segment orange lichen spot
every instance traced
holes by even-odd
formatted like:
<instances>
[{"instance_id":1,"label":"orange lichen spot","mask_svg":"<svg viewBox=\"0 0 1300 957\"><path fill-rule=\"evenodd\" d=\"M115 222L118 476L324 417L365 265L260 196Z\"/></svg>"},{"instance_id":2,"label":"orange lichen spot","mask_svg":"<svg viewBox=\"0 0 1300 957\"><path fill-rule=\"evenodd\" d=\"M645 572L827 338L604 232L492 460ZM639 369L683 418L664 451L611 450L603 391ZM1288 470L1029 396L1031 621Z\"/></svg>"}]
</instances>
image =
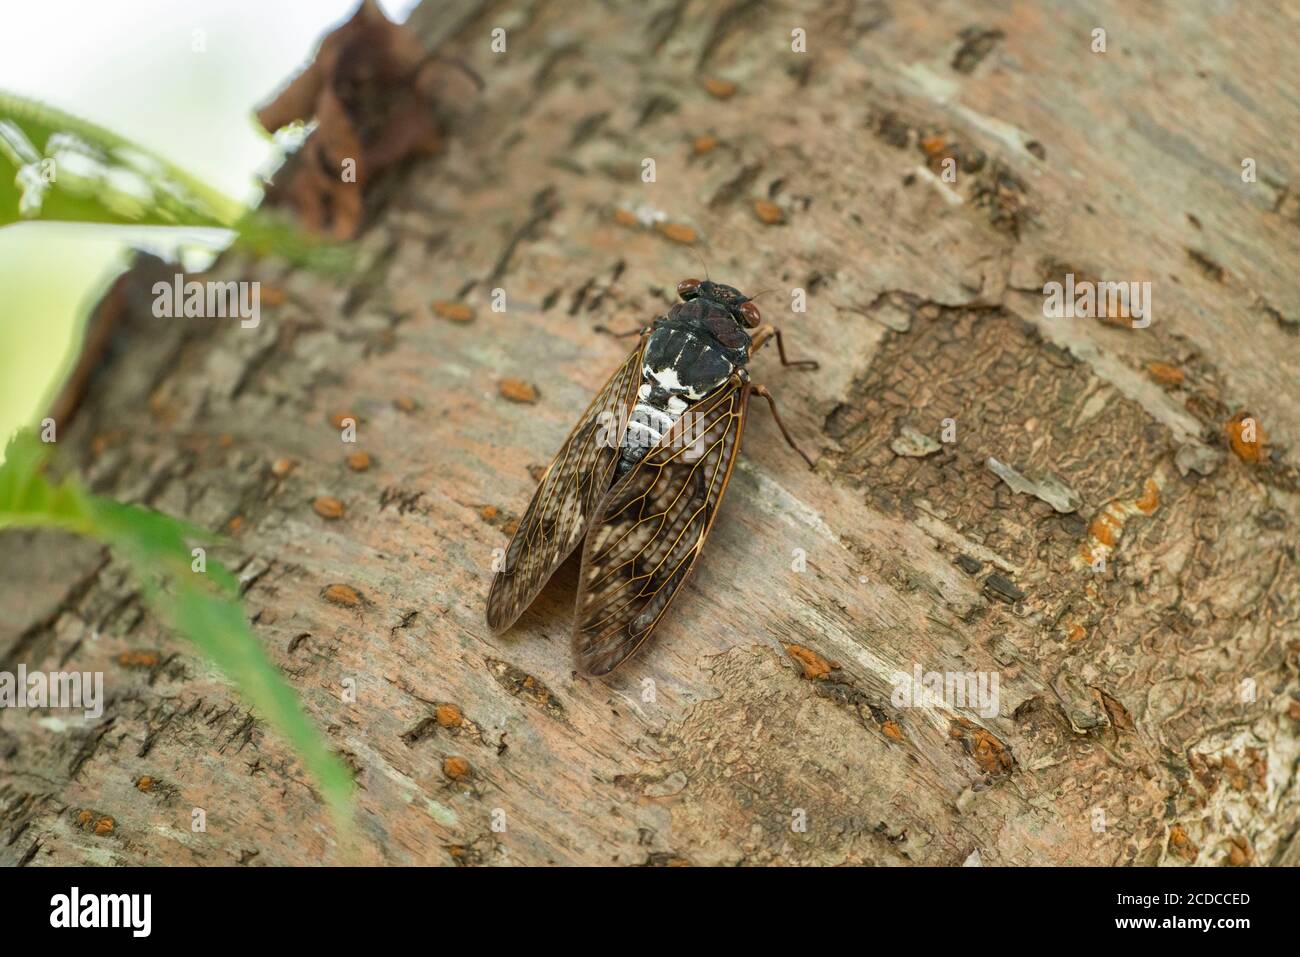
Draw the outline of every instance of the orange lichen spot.
<instances>
[{"instance_id":1,"label":"orange lichen spot","mask_svg":"<svg viewBox=\"0 0 1300 957\"><path fill-rule=\"evenodd\" d=\"M99 836L106 836L112 834L115 828L115 822L112 817L89 809L83 809L76 815L77 826L84 830L90 831Z\"/></svg>"},{"instance_id":2,"label":"orange lichen spot","mask_svg":"<svg viewBox=\"0 0 1300 957\"><path fill-rule=\"evenodd\" d=\"M1142 495L1134 503L1134 507L1143 514L1150 515L1157 509L1160 503L1160 490L1154 479L1149 478L1145 481Z\"/></svg>"},{"instance_id":3,"label":"orange lichen spot","mask_svg":"<svg viewBox=\"0 0 1300 957\"><path fill-rule=\"evenodd\" d=\"M519 519L513 518L508 521L502 526L502 530L508 535L513 536L518 529L519 525Z\"/></svg>"},{"instance_id":4,"label":"orange lichen spot","mask_svg":"<svg viewBox=\"0 0 1300 957\"><path fill-rule=\"evenodd\" d=\"M973 733L972 756L981 769L989 774L1002 773L1010 770L1013 764L1010 753L1003 743L989 732L979 729Z\"/></svg>"},{"instance_id":5,"label":"orange lichen spot","mask_svg":"<svg viewBox=\"0 0 1300 957\"><path fill-rule=\"evenodd\" d=\"M432 310L438 316L453 322L462 323L467 323L473 320L475 316L473 309L464 303L445 300L437 300L432 303Z\"/></svg>"},{"instance_id":6,"label":"orange lichen spot","mask_svg":"<svg viewBox=\"0 0 1300 957\"><path fill-rule=\"evenodd\" d=\"M1240 412L1225 424L1225 431L1232 450L1242 461L1257 464L1266 460L1265 449L1267 437L1258 419L1245 412Z\"/></svg>"},{"instance_id":7,"label":"orange lichen spot","mask_svg":"<svg viewBox=\"0 0 1300 957\"><path fill-rule=\"evenodd\" d=\"M149 776L141 776L135 783L136 788L142 792L147 793L153 789L155 782L153 778Z\"/></svg>"},{"instance_id":8,"label":"orange lichen spot","mask_svg":"<svg viewBox=\"0 0 1300 957\"><path fill-rule=\"evenodd\" d=\"M1014 766L1014 759L1009 748L994 735L985 729L962 717L956 717L950 727L951 736L961 740L964 747L981 770L990 775L1008 773Z\"/></svg>"},{"instance_id":9,"label":"orange lichen spot","mask_svg":"<svg viewBox=\"0 0 1300 957\"><path fill-rule=\"evenodd\" d=\"M470 773L470 766L468 761L462 757L458 756L448 756L443 763L443 772L446 777L453 780L461 780L467 777Z\"/></svg>"},{"instance_id":10,"label":"orange lichen spot","mask_svg":"<svg viewBox=\"0 0 1300 957\"><path fill-rule=\"evenodd\" d=\"M234 443L234 437L228 433L223 433L218 438L218 446L221 448L230 448Z\"/></svg>"},{"instance_id":11,"label":"orange lichen spot","mask_svg":"<svg viewBox=\"0 0 1300 957\"><path fill-rule=\"evenodd\" d=\"M776 225L785 221L785 214L780 206L768 200L757 200L754 204L754 211L759 220L767 225Z\"/></svg>"},{"instance_id":12,"label":"orange lichen spot","mask_svg":"<svg viewBox=\"0 0 1300 957\"><path fill-rule=\"evenodd\" d=\"M1161 499L1160 484L1155 477L1145 480L1141 493L1134 499L1114 499L1100 509L1089 524L1085 541L1081 543L1076 561L1080 567L1094 565L1098 560L1105 561L1124 533L1127 522L1135 516L1148 516L1158 509Z\"/></svg>"},{"instance_id":13,"label":"orange lichen spot","mask_svg":"<svg viewBox=\"0 0 1300 957\"><path fill-rule=\"evenodd\" d=\"M885 736L892 740L901 742L905 740L901 727L896 720L889 719L882 724L881 729Z\"/></svg>"},{"instance_id":14,"label":"orange lichen spot","mask_svg":"<svg viewBox=\"0 0 1300 957\"><path fill-rule=\"evenodd\" d=\"M282 457L275 460L271 466L271 472L277 478L284 478L297 466L293 459Z\"/></svg>"},{"instance_id":15,"label":"orange lichen spot","mask_svg":"<svg viewBox=\"0 0 1300 957\"><path fill-rule=\"evenodd\" d=\"M692 143L693 151L696 155L702 155L710 152L717 148L718 141L714 136L706 135L697 136Z\"/></svg>"},{"instance_id":16,"label":"orange lichen spot","mask_svg":"<svg viewBox=\"0 0 1300 957\"><path fill-rule=\"evenodd\" d=\"M1091 538L1097 542L1108 547L1112 547L1117 543L1123 528L1122 522L1117 519L1108 511L1103 509L1092 521L1089 526L1088 532Z\"/></svg>"},{"instance_id":17,"label":"orange lichen spot","mask_svg":"<svg viewBox=\"0 0 1300 957\"><path fill-rule=\"evenodd\" d=\"M920 147L925 154L930 157L934 157L940 155L946 147L946 142L943 136L937 134L922 138L919 143Z\"/></svg>"},{"instance_id":18,"label":"orange lichen spot","mask_svg":"<svg viewBox=\"0 0 1300 957\"><path fill-rule=\"evenodd\" d=\"M232 534L238 534L243 528L245 521L244 516L236 515L231 518L227 523L227 530Z\"/></svg>"},{"instance_id":19,"label":"orange lichen spot","mask_svg":"<svg viewBox=\"0 0 1300 957\"><path fill-rule=\"evenodd\" d=\"M813 650L797 644L784 644L785 650L802 668L802 676L806 679L822 679L829 675L835 666Z\"/></svg>"},{"instance_id":20,"label":"orange lichen spot","mask_svg":"<svg viewBox=\"0 0 1300 957\"><path fill-rule=\"evenodd\" d=\"M354 412L345 410L334 413L330 418L330 422L335 428L344 429L348 423L344 420L351 420L352 423L360 423L360 418Z\"/></svg>"},{"instance_id":21,"label":"orange lichen spot","mask_svg":"<svg viewBox=\"0 0 1300 957\"><path fill-rule=\"evenodd\" d=\"M530 384L522 380L514 378L508 378L500 381L498 386L500 395L510 401L518 403L535 403L539 396L537 389Z\"/></svg>"},{"instance_id":22,"label":"orange lichen spot","mask_svg":"<svg viewBox=\"0 0 1300 957\"><path fill-rule=\"evenodd\" d=\"M622 208L616 208L613 215L616 222L624 226L633 228L638 227L640 223L637 217L632 211Z\"/></svg>"},{"instance_id":23,"label":"orange lichen spot","mask_svg":"<svg viewBox=\"0 0 1300 957\"><path fill-rule=\"evenodd\" d=\"M480 516L484 521L491 522L495 520L499 517L499 509L491 505L485 505L480 510Z\"/></svg>"},{"instance_id":24,"label":"orange lichen spot","mask_svg":"<svg viewBox=\"0 0 1300 957\"><path fill-rule=\"evenodd\" d=\"M1185 375L1182 369L1167 363L1154 361L1147 364L1147 371L1151 378L1162 385L1177 386L1183 383Z\"/></svg>"},{"instance_id":25,"label":"orange lichen spot","mask_svg":"<svg viewBox=\"0 0 1300 957\"><path fill-rule=\"evenodd\" d=\"M461 711L455 704L445 704L437 705L435 712L435 719L439 726L446 728L452 728L460 726L463 722L463 716Z\"/></svg>"},{"instance_id":26,"label":"orange lichen spot","mask_svg":"<svg viewBox=\"0 0 1300 957\"><path fill-rule=\"evenodd\" d=\"M393 406L400 411L407 413L415 411L417 407L416 401L411 396L399 396L393 400Z\"/></svg>"},{"instance_id":27,"label":"orange lichen spot","mask_svg":"<svg viewBox=\"0 0 1300 957\"><path fill-rule=\"evenodd\" d=\"M1179 824L1171 826L1168 847L1170 851L1186 861L1194 861L1198 853L1198 848L1191 840L1183 826Z\"/></svg>"},{"instance_id":28,"label":"orange lichen spot","mask_svg":"<svg viewBox=\"0 0 1300 957\"><path fill-rule=\"evenodd\" d=\"M737 92L738 88L737 84L731 81L717 78L708 78L703 81L703 88L713 97L724 100L730 98Z\"/></svg>"},{"instance_id":29,"label":"orange lichen spot","mask_svg":"<svg viewBox=\"0 0 1300 957\"><path fill-rule=\"evenodd\" d=\"M348 455L346 461L347 466L353 471L360 472L368 470L371 465L371 458L368 453L361 451L355 451Z\"/></svg>"},{"instance_id":30,"label":"orange lichen spot","mask_svg":"<svg viewBox=\"0 0 1300 957\"><path fill-rule=\"evenodd\" d=\"M322 592L322 596L325 600L337 605L348 607L355 607L361 604L362 600L361 595L353 588L344 584L331 584Z\"/></svg>"},{"instance_id":31,"label":"orange lichen spot","mask_svg":"<svg viewBox=\"0 0 1300 957\"><path fill-rule=\"evenodd\" d=\"M658 228L661 234L672 241L687 245L694 244L697 240L697 232L691 227L682 224L672 223L661 223Z\"/></svg>"},{"instance_id":32,"label":"orange lichen spot","mask_svg":"<svg viewBox=\"0 0 1300 957\"><path fill-rule=\"evenodd\" d=\"M1067 631L1066 640L1072 643L1077 643L1085 638L1087 633L1083 626L1077 623L1071 623Z\"/></svg>"},{"instance_id":33,"label":"orange lichen spot","mask_svg":"<svg viewBox=\"0 0 1300 957\"><path fill-rule=\"evenodd\" d=\"M313 508L316 513L323 518L333 520L341 518L345 512L345 508L342 502L336 498L328 496L319 496L313 502Z\"/></svg>"},{"instance_id":34,"label":"orange lichen spot","mask_svg":"<svg viewBox=\"0 0 1300 957\"><path fill-rule=\"evenodd\" d=\"M159 659L158 653L151 651L127 650L120 653L117 657L118 664L124 667L133 668L152 668L158 665Z\"/></svg>"}]
</instances>

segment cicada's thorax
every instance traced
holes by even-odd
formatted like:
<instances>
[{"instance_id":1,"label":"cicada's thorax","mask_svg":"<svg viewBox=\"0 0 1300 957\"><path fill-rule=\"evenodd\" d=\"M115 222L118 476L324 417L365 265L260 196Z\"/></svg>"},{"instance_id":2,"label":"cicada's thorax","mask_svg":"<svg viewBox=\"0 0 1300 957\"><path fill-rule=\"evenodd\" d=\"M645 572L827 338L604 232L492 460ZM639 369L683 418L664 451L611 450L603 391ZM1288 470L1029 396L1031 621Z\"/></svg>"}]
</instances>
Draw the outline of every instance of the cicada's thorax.
<instances>
[{"instance_id":1,"label":"cicada's thorax","mask_svg":"<svg viewBox=\"0 0 1300 957\"><path fill-rule=\"evenodd\" d=\"M633 468L649 449L657 444L688 408L718 390L749 360L750 338L725 305L708 299L699 298L675 304L666 315L655 322L643 356L642 381L622 440L616 478Z\"/></svg>"}]
</instances>

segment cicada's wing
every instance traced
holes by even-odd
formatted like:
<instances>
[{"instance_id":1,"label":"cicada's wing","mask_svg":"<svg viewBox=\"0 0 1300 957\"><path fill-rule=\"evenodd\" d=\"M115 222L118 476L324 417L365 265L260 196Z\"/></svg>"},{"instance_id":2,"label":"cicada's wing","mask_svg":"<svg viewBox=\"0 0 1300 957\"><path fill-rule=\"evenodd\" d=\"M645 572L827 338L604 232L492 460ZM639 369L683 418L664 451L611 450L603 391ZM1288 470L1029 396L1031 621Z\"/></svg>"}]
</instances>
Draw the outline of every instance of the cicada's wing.
<instances>
[{"instance_id":1,"label":"cicada's wing","mask_svg":"<svg viewBox=\"0 0 1300 957\"><path fill-rule=\"evenodd\" d=\"M688 410L636 466L612 487L593 517L584 546L575 621L574 652L581 668L589 674L606 674L633 654L647 639L689 575L702 550L729 481L741 442L750 386L735 378L715 396Z\"/></svg>"},{"instance_id":2,"label":"cicada's wing","mask_svg":"<svg viewBox=\"0 0 1300 957\"><path fill-rule=\"evenodd\" d=\"M642 374L643 341L614 373L579 420L546 471L504 555L501 566L494 577L487 602L487 624L497 634L509 628L536 597L556 569L582 541L590 519L608 489L617 458L622 435Z\"/></svg>"}]
</instances>

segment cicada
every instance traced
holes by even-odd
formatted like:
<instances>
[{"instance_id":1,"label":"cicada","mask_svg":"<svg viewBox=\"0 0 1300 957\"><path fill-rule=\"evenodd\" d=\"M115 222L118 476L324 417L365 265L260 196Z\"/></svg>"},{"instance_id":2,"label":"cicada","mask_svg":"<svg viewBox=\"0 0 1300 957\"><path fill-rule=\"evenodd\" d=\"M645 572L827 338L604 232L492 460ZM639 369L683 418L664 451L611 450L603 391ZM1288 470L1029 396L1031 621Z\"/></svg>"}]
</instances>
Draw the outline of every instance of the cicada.
<instances>
[{"instance_id":1,"label":"cicada","mask_svg":"<svg viewBox=\"0 0 1300 957\"><path fill-rule=\"evenodd\" d=\"M582 553L573 637L574 655L581 670L599 676L615 669L647 641L696 566L737 462L750 395L765 397L785 440L813 467L813 461L797 447L781 420L771 392L751 382L746 366L757 349L774 338L783 366L817 368L815 361L789 362L779 330L762 322L759 306L732 286L688 278L676 286L680 301L640 332L639 342L585 411L547 469L498 566L487 601L487 624L498 634L508 629L535 598L556 570L581 544Z\"/></svg>"}]
</instances>

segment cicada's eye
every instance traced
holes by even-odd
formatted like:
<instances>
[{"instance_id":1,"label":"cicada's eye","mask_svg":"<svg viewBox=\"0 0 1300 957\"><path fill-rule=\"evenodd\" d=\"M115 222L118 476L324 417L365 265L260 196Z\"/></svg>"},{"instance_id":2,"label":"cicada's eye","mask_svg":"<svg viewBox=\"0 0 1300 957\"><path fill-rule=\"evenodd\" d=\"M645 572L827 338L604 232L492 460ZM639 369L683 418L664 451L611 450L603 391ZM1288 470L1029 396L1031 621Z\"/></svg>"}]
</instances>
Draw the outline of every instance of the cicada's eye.
<instances>
[{"instance_id":1,"label":"cicada's eye","mask_svg":"<svg viewBox=\"0 0 1300 957\"><path fill-rule=\"evenodd\" d=\"M756 304L751 301L748 301L740 305L739 310L743 324L749 328L757 327L761 322L761 314L759 309Z\"/></svg>"},{"instance_id":2,"label":"cicada's eye","mask_svg":"<svg viewBox=\"0 0 1300 957\"><path fill-rule=\"evenodd\" d=\"M678 283L677 288L677 293L682 300L690 300L697 296L701 281L697 279L687 279Z\"/></svg>"}]
</instances>

